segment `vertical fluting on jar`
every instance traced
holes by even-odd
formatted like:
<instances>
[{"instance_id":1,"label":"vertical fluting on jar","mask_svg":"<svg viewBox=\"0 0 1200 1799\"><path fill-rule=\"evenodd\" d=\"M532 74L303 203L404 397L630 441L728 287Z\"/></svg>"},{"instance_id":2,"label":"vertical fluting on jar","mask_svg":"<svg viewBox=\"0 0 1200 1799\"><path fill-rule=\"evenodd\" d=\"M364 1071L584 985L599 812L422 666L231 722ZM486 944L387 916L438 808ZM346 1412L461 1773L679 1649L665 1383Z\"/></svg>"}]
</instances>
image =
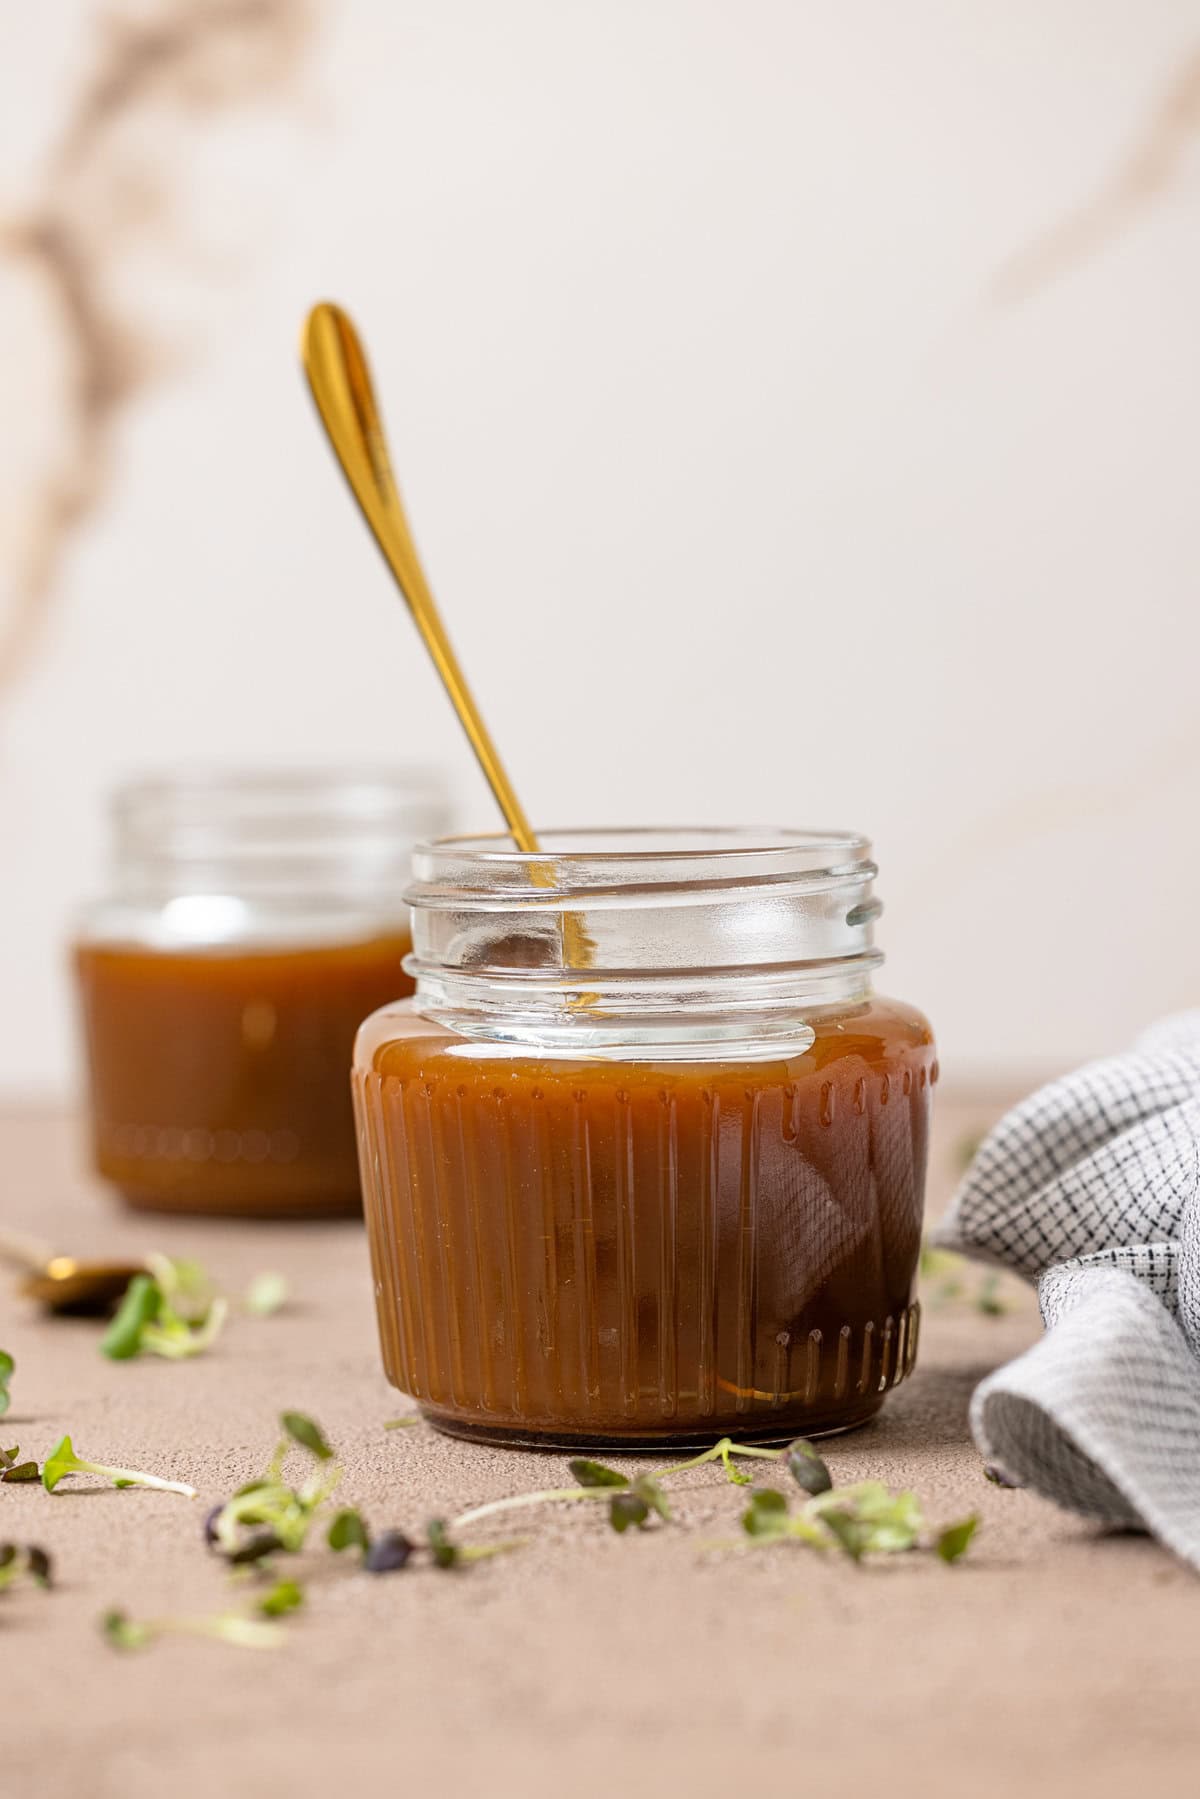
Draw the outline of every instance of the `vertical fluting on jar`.
<instances>
[{"instance_id":1,"label":"vertical fluting on jar","mask_svg":"<svg viewBox=\"0 0 1200 1799\"><path fill-rule=\"evenodd\" d=\"M917 1320L910 1289L917 1256L928 1118L930 1050L918 1049L870 1079L852 1071L840 1080L772 1077L749 1089L728 1069L681 1091L594 1087L574 1069L512 1098L490 1069L473 1078L358 1074L356 1088L384 1357L389 1377L449 1426L472 1434L576 1436L585 1441L667 1438L723 1430L750 1435L844 1427L868 1415L913 1365ZM849 1250L853 1281L837 1278Z\"/></svg>"},{"instance_id":2,"label":"vertical fluting on jar","mask_svg":"<svg viewBox=\"0 0 1200 1799\"><path fill-rule=\"evenodd\" d=\"M661 1010L652 997L668 933L656 918L642 962L636 903L647 891L644 868L630 874L623 936L596 915L624 873L597 887L592 863L585 927L612 959L614 942L632 966L588 971L608 1013L601 1034L559 1003L565 977L547 958L532 965L514 935L512 894L478 927L458 885L435 899L455 913L455 929L417 930L417 1000L377 1015L360 1034L353 1085L385 1370L444 1429L491 1440L626 1445L710 1440L723 1432L758 1439L846 1428L868 1417L914 1364L918 1322L913 1286L919 1247L934 1045L920 1014L870 998L870 864L838 891L848 924L817 893L818 949L762 913L772 894L748 888L755 929L793 957L717 969L685 965L683 937L707 902L688 887L677 968L666 976ZM624 1018L610 1010L624 980L646 1001ZM737 952L736 932L710 914L699 930ZM707 857L704 876L727 907L730 883L713 876ZM671 868L650 903L670 908ZM431 959L436 964L423 1001L419 983ZM796 869L779 871L794 894Z\"/></svg>"}]
</instances>

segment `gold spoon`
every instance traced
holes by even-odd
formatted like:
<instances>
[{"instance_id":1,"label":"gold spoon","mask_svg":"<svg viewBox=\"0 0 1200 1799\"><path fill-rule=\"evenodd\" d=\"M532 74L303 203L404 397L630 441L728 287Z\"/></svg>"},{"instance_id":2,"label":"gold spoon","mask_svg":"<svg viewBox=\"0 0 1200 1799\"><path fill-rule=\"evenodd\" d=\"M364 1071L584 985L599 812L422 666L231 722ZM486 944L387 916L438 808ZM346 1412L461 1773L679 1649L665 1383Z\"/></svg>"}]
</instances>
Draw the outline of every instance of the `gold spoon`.
<instances>
[{"instance_id":1,"label":"gold spoon","mask_svg":"<svg viewBox=\"0 0 1200 1799\"><path fill-rule=\"evenodd\" d=\"M146 1271L145 1263L85 1261L55 1252L49 1244L4 1230L0 1235L0 1259L25 1272L17 1290L54 1312L96 1313L105 1311L117 1301L135 1276Z\"/></svg>"},{"instance_id":2,"label":"gold spoon","mask_svg":"<svg viewBox=\"0 0 1200 1799\"><path fill-rule=\"evenodd\" d=\"M312 308L304 326L302 345L304 367L321 420L353 494L385 558L453 704L518 850L531 853L540 847L505 771L450 643L423 570L392 473L385 436L361 341L348 315L334 303L322 302Z\"/></svg>"},{"instance_id":3,"label":"gold spoon","mask_svg":"<svg viewBox=\"0 0 1200 1799\"><path fill-rule=\"evenodd\" d=\"M518 850L535 854L540 846L504 768L448 638L420 561L393 475L384 430L361 340L347 313L333 302L320 302L310 310L302 333L302 358L309 385L327 435L358 505L391 571L460 720ZM594 947L577 914L563 914L563 961L576 968L589 965ZM528 871L533 884L546 888L556 885L552 866L534 862ZM596 996L579 993L571 1004L592 1009Z\"/></svg>"}]
</instances>

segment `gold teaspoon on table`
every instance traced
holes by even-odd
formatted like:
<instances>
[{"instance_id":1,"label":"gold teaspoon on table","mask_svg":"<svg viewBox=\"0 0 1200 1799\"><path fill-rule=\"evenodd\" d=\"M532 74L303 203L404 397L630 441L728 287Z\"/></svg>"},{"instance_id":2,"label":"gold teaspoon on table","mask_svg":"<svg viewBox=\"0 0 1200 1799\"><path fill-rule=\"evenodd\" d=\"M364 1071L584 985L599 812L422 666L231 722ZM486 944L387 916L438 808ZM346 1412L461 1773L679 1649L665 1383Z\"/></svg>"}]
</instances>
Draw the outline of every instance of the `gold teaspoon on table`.
<instances>
[{"instance_id":1,"label":"gold teaspoon on table","mask_svg":"<svg viewBox=\"0 0 1200 1799\"><path fill-rule=\"evenodd\" d=\"M16 1233L0 1232L0 1259L24 1273L17 1289L53 1312L86 1314L106 1311L120 1299L129 1283L137 1274L146 1272L145 1264L82 1260L58 1253L49 1245Z\"/></svg>"},{"instance_id":2,"label":"gold teaspoon on table","mask_svg":"<svg viewBox=\"0 0 1200 1799\"><path fill-rule=\"evenodd\" d=\"M361 340L346 311L332 302L322 302L311 308L302 334L302 355L305 371L322 423L356 501L391 571L448 694L518 850L529 853L540 847L506 772L451 645L417 552L392 471L385 434ZM563 957L568 966L587 967L594 948L577 914L563 914ZM534 884L548 889L556 884L551 865L533 863L529 875ZM594 1006L595 995L577 994L575 1006Z\"/></svg>"}]
</instances>

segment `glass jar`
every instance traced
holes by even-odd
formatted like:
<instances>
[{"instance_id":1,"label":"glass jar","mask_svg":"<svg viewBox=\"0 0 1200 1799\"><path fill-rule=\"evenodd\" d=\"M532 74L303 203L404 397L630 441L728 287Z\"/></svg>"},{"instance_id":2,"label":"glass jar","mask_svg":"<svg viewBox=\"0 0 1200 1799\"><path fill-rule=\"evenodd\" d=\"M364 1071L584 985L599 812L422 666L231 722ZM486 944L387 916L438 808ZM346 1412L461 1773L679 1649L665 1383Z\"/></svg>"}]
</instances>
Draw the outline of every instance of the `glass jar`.
<instances>
[{"instance_id":1,"label":"glass jar","mask_svg":"<svg viewBox=\"0 0 1200 1799\"><path fill-rule=\"evenodd\" d=\"M872 994L875 869L864 838L836 832L672 831L548 835L538 855L520 854L506 838L450 838L417 848L412 887L414 997L379 1010L357 1034L354 1081L365 1204L386 1373L444 1432L495 1443L626 1448L710 1443L717 1434L761 1441L845 1430L866 1421L915 1363L919 1311L914 1297L935 1052L930 1026L918 1011Z\"/></svg>"},{"instance_id":2,"label":"glass jar","mask_svg":"<svg viewBox=\"0 0 1200 1799\"><path fill-rule=\"evenodd\" d=\"M112 891L84 919L73 950L85 1039L95 1169L139 1210L310 1216L357 1211L361 1205L348 1074L355 1029L368 1013L408 984L401 965L410 945L407 910L399 898L415 840L447 822L435 776L423 771L363 773L344 771L152 780L124 787L113 800L114 861Z\"/></svg>"}]
</instances>

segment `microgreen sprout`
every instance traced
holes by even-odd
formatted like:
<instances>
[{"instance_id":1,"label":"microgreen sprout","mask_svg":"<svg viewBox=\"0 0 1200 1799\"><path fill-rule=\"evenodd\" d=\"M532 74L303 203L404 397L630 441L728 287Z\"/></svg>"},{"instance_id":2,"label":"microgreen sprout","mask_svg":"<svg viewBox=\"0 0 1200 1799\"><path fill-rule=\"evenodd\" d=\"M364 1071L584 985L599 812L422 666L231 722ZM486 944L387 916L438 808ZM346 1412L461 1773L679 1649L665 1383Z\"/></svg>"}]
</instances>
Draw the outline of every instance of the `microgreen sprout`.
<instances>
[{"instance_id":1,"label":"microgreen sprout","mask_svg":"<svg viewBox=\"0 0 1200 1799\"><path fill-rule=\"evenodd\" d=\"M972 1514L967 1517L942 1529L936 1539L934 1547L938 1556L946 1563L954 1563L965 1554L978 1527L979 1519L977 1515Z\"/></svg>"},{"instance_id":2,"label":"microgreen sprout","mask_svg":"<svg viewBox=\"0 0 1200 1799\"><path fill-rule=\"evenodd\" d=\"M386 1431L410 1428L421 1422L419 1414L410 1414L385 1421L382 1428Z\"/></svg>"},{"instance_id":3,"label":"microgreen sprout","mask_svg":"<svg viewBox=\"0 0 1200 1799\"><path fill-rule=\"evenodd\" d=\"M833 1484L828 1466L806 1439L797 1439L788 1448L785 1457L789 1471L798 1486L812 1497L831 1489Z\"/></svg>"},{"instance_id":4,"label":"microgreen sprout","mask_svg":"<svg viewBox=\"0 0 1200 1799\"><path fill-rule=\"evenodd\" d=\"M973 1516L944 1527L931 1541L927 1539L925 1521L917 1496L909 1491L891 1492L881 1481L866 1481L839 1488L831 1487L809 1497L796 1514L791 1512L786 1495L775 1489L756 1489L742 1520L744 1532L758 1544L796 1540L818 1549L838 1548L856 1563L868 1555L898 1553L927 1546L946 1562L956 1561L965 1553L979 1521Z\"/></svg>"},{"instance_id":5,"label":"microgreen sprout","mask_svg":"<svg viewBox=\"0 0 1200 1799\"><path fill-rule=\"evenodd\" d=\"M0 1416L4 1415L8 1410L11 1403L11 1397L9 1391L9 1383L15 1368L14 1358L7 1352L0 1349Z\"/></svg>"},{"instance_id":6,"label":"microgreen sprout","mask_svg":"<svg viewBox=\"0 0 1200 1799\"><path fill-rule=\"evenodd\" d=\"M1022 1483L1012 1477L1006 1470L995 1464L985 1464L983 1470L984 1478L990 1483L1003 1489L1018 1490Z\"/></svg>"},{"instance_id":7,"label":"microgreen sprout","mask_svg":"<svg viewBox=\"0 0 1200 1799\"><path fill-rule=\"evenodd\" d=\"M1000 1275L994 1271L985 1275L979 1287L975 1300L976 1309L987 1316L1001 1316L1009 1309L1000 1293Z\"/></svg>"},{"instance_id":8,"label":"microgreen sprout","mask_svg":"<svg viewBox=\"0 0 1200 1799\"><path fill-rule=\"evenodd\" d=\"M244 1307L251 1314L262 1317L271 1316L287 1303L290 1293L289 1282L283 1274L275 1271L263 1271L253 1278L243 1300Z\"/></svg>"},{"instance_id":9,"label":"microgreen sprout","mask_svg":"<svg viewBox=\"0 0 1200 1799\"><path fill-rule=\"evenodd\" d=\"M197 1260L186 1258L172 1258L156 1251L145 1258L146 1268L172 1306L187 1322L196 1323L203 1320L213 1296L213 1285L205 1268Z\"/></svg>"},{"instance_id":10,"label":"microgreen sprout","mask_svg":"<svg viewBox=\"0 0 1200 1799\"><path fill-rule=\"evenodd\" d=\"M259 1599L258 1604L259 1612L268 1617L279 1616L301 1607L305 1602L305 1596L302 1587L293 1579L283 1578L274 1583L268 1592Z\"/></svg>"},{"instance_id":11,"label":"microgreen sprout","mask_svg":"<svg viewBox=\"0 0 1200 1799\"><path fill-rule=\"evenodd\" d=\"M100 1621L103 1634L114 1647L127 1651L143 1649L161 1636L171 1634L206 1636L240 1647L251 1648L269 1648L279 1646L287 1639L282 1627L270 1621L233 1612L204 1616L180 1616L136 1621L122 1610L109 1610Z\"/></svg>"},{"instance_id":12,"label":"microgreen sprout","mask_svg":"<svg viewBox=\"0 0 1200 1799\"><path fill-rule=\"evenodd\" d=\"M303 1413L287 1412L280 1419L285 1434L263 1475L244 1484L205 1521L205 1539L234 1565L262 1560L276 1551L295 1553L304 1546L315 1518L339 1483L340 1471L334 1453L319 1426ZM317 1464L299 1485L288 1484L282 1470L292 1443L304 1448Z\"/></svg>"},{"instance_id":13,"label":"microgreen sprout","mask_svg":"<svg viewBox=\"0 0 1200 1799\"><path fill-rule=\"evenodd\" d=\"M922 1284L926 1290L929 1303L939 1307L955 1300L969 1298L973 1308L984 1316L997 1317L1007 1313L1009 1307L1003 1296L1000 1273L994 1270L982 1273L974 1290L968 1287L968 1264L962 1256L924 1242L920 1252L919 1271Z\"/></svg>"},{"instance_id":14,"label":"microgreen sprout","mask_svg":"<svg viewBox=\"0 0 1200 1799\"><path fill-rule=\"evenodd\" d=\"M322 1462L334 1459L334 1451L324 1436L319 1426L307 1415L292 1410L281 1415L281 1422L285 1431L299 1445L307 1449Z\"/></svg>"},{"instance_id":15,"label":"microgreen sprout","mask_svg":"<svg viewBox=\"0 0 1200 1799\"><path fill-rule=\"evenodd\" d=\"M211 1346L223 1326L229 1308L223 1298L213 1297L196 1323L178 1311L174 1302L178 1287L164 1286L162 1278L149 1274L137 1274L130 1283L119 1308L101 1341L101 1351L112 1360L130 1359L145 1352L176 1360L198 1355ZM164 1258L155 1259L161 1268L174 1270L187 1264L170 1263Z\"/></svg>"},{"instance_id":16,"label":"microgreen sprout","mask_svg":"<svg viewBox=\"0 0 1200 1799\"><path fill-rule=\"evenodd\" d=\"M365 1555L370 1547L370 1534L367 1526L357 1509L345 1508L339 1511L329 1526L327 1540L329 1547L338 1553L350 1548L357 1548Z\"/></svg>"},{"instance_id":17,"label":"microgreen sprout","mask_svg":"<svg viewBox=\"0 0 1200 1799\"><path fill-rule=\"evenodd\" d=\"M15 1445L10 1449L0 1448L0 1481L16 1483L40 1479L40 1470L36 1462L31 1460L20 1462L20 1447Z\"/></svg>"},{"instance_id":18,"label":"microgreen sprout","mask_svg":"<svg viewBox=\"0 0 1200 1799\"><path fill-rule=\"evenodd\" d=\"M461 1545L451 1540L450 1528L444 1520L436 1518L429 1521L426 1528L428 1550L435 1567L448 1570L460 1567L505 1553L520 1546L520 1541L509 1541L480 1545Z\"/></svg>"},{"instance_id":19,"label":"microgreen sprout","mask_svg":"<svg viewBox=\"0 0 1200 1799\"><path fill-rule=\"evenodd\" d=\"M52 1560L47 1551L38 1545L26 1545L23 1551L15 1544L8 1542L0 1545L0 1590L6 1588L25 1575L37 1585L47 1589L52 1583Z\"/></svg>"},{"instance_id":20,"label":"microgreen sprout","mask_svg":"<svg viewBox=\"0 0 1200 1799\"><path fill-rule=\"evenodd\" d=\"M71 1474L84 1473L93 1474L108 1480L117 1488L142 1487L177 1493L194 1499L197 1495L196 1489L184 1483L171 1481L141 1471L98 1464L84 1460L77 1455L69 1436L64 1436L47 1458L42 1469L42 1482L47 1492L53 1492L62 1480Z\"/></svg>"}]
</instances>

